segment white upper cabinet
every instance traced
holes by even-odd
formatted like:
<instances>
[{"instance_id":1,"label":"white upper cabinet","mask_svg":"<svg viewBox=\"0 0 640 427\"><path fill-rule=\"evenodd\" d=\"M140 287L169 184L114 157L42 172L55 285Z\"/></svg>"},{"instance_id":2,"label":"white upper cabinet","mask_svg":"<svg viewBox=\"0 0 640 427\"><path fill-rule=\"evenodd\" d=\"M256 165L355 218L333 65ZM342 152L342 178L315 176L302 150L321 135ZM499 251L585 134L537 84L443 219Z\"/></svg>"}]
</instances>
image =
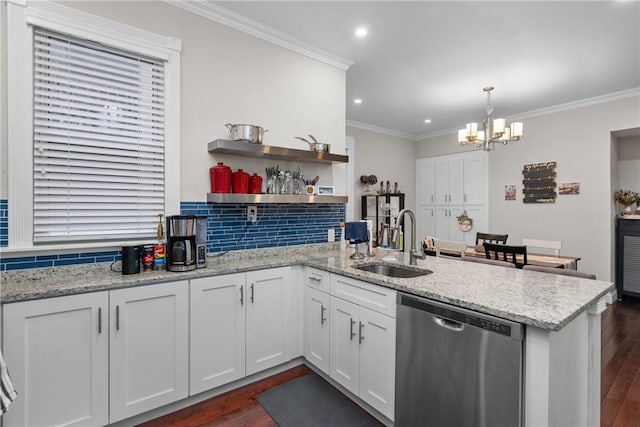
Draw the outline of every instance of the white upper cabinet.
<instances>
[{"instance_id":1,"label":"white upper cabinet","mask_svg":"<svg viewBox=\"0 0 640 427\"><path fill-rule=\"evenodd\" d=\"M486 179L485 178L485 156L478 157L466 158L464 160L464 205L482 205L486 203L485 194Z\"/></svg>"},{"instance_id":2,"label":"white upper cabinet","mask_svg":"<svg viewBox=\"0 0 640 427\"><path fill-rule=\"evenodd\" d=\"M416 170L417 183L416 188L419 189L417 200L419 206L426 205L436 205L435 194L436 190L435 185L435 164L434 159L424 158L417 160L417 172Z\"/></svg>"},{"instance_id":3,"label":"white upper cabinet","mask_svg":"<svg viewBox=\"0 0 640 427\"><path fill-rule=\"evenodd\" d=\"M463 198L463 163L462 159L456 159L442 158L435 161L435 193L436 205L451 205L462 204Z\"/></svg>"}]
</instances>

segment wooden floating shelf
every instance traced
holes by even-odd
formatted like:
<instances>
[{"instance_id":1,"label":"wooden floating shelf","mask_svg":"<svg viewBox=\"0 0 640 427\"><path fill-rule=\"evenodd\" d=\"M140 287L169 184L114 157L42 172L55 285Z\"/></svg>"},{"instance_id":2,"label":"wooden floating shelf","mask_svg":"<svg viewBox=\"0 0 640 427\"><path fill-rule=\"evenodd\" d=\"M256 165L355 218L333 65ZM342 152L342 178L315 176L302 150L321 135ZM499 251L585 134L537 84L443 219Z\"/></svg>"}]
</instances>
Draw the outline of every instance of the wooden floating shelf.
<instances>
[{"instance_id":1,"label":"wooden floating shelf","mask_svg":"<svg viewBox=\"0 0 640 427\"><path fill-rule=\"evenodd\" d=\"M349 161L349 157L345 155L340 155L331 153L271 146L267 145L250 143L242 141L234 141L217 139L208 143L208 151L214 153L219 153L239 155L251 157L263 157L271 159L288 160L293 160L318 163L329 163L340 162L345 163Z\"/></svg>"},{"instance_id":2,"label":"wooden floating shelf","mask_svg":"<svg viewBox=\"0 0 640 427\"><path fill-rule=\"evenodd\" d=\"M207 202L216 203L262 203L303 204L315 204L348 203L348 196L313 195L309 196L305 195L275 194L248 194L226 193L207 193Z\"/></svg>"}]
</instances>

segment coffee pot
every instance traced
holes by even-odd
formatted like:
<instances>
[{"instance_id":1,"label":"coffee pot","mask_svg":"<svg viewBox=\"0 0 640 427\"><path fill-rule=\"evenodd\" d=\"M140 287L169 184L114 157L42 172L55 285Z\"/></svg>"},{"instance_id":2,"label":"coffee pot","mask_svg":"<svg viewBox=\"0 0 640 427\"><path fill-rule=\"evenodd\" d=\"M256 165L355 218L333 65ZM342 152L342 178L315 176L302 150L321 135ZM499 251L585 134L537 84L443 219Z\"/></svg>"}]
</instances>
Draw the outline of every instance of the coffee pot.
<instances>
[{"instance_id":1,"label":"coffee pot","mask_svg":"<svg viewBox=\"0 0 640 427\"><path fill-rule=\"evenodd\" d=\"M196 257L196 217L187 215L167 216L166 223L168 249L166 255L166 270L178 272L194 270L197 268Z\"/></svg>"}]
</instances>

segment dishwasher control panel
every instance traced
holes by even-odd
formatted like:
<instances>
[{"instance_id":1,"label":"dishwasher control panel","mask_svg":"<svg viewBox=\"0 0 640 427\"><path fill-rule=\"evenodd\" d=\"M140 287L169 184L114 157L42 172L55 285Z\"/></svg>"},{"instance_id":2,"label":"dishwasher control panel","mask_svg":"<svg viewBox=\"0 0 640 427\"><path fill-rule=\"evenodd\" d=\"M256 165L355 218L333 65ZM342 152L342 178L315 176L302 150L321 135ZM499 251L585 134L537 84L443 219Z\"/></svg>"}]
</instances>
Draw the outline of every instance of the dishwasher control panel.
<instances>
[{"instance_id":1,"label":"dishwasher control panel","mask_svg":"<svg viewBox=\"0 0 640 427\"><path fill-rule=\"evenodd\" d=\"M521 339L521 335L522 325L511 321L498 319L493 317L485 316L479 313L474 313L468 310L460 308L450 309L439 304L425 301L425 300L406 295L399 295L399 302L400 304L431 313L438 317L484 329L492 332L518 339ZM513 330L515 326L517 331Z\"/></svg>"}]
</instances>

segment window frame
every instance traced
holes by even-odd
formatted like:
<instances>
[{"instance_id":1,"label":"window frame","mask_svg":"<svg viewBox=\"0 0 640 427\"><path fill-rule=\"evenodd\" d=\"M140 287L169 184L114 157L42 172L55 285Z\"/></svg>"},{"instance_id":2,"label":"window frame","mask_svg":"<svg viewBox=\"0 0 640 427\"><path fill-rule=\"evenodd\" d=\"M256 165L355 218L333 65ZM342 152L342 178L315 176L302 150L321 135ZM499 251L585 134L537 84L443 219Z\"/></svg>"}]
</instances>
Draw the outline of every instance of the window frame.
<instances>
[{"instance_id":1,"label":"window frame","mask_svg":"<svg viewBox=\"0 0 640 427\"><path fill-rule=\"evenodd\" d=\"M165 61L165 215L180 214L180 64L181 40L156 34L50 2L31 2L16 0L7 0L7 131L9 230L9 247L3 248L2 253L63 249L77 249L119 247L125 242L105 242L97 241L81 243L33 244L33 27L37 26L145 55Z\"/></svg>"}]
</instances>

